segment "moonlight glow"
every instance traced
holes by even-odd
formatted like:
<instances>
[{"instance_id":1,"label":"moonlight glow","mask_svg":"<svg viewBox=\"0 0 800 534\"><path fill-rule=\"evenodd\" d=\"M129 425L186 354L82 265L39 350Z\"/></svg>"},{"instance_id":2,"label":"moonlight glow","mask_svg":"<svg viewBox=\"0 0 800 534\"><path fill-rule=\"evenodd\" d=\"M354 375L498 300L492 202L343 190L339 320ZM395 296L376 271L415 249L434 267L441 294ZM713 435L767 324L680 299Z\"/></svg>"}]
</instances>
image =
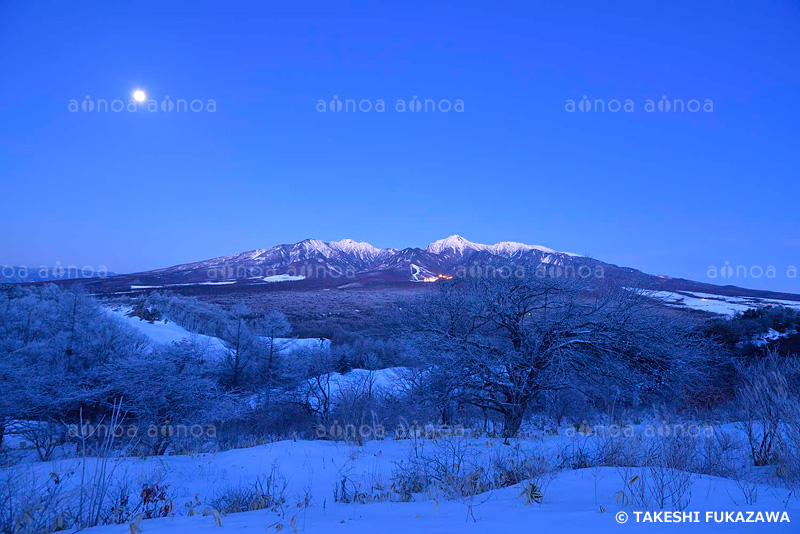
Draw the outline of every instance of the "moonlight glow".
<instances>
[{"instance_id":1,"label":"moonlight glow","mask_svg":"<svg viewBox=\"0 0 800 534\"><path fill-rule=\"evenodd\" d=\"M139 89L138 89L133 92L133 98L138 102L144 102L146 99L146 95L144 91Z\"/></svg>"}]
</instances>

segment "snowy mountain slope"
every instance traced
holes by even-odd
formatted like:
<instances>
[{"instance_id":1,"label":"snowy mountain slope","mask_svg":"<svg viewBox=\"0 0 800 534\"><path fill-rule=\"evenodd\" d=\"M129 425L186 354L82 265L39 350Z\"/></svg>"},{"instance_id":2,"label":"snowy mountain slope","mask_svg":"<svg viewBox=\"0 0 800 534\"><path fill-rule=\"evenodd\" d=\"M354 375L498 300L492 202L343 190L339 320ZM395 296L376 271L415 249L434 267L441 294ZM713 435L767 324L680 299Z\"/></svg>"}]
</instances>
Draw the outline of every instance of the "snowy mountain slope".
<instances>
[{"instance_id":1,"label":"snowy mountain slope","mask_svg":"<svg viewBox=\"0 0 800 534\"><path fill-rule=\"evenodd\" d=\"M462 255L467 251L473 251L486 250L488 245L473 243L458 235L451 235L449 237L432 242L426 247L425 251L434 254L440 254L448 252L454 255Z\"/></svg>"},{"instance_id":2,"label":"snowy mountain slope","mask_svg":"<svg viewBox=\"0 0 800 534\"><path fill-rule=\"evenodd\" d=\"M394 254L398 251L394 249L379 249L368 243L364 242L357 242L351 239L342 239L344 240L329 242L328 245L331 248L355 256L365 262L371 262L381 257L386 257Z\"/></svg>"},{"instance_id":3,"label":"snowy mountain slope","mask_svg":"<svg viewBox=\"0 0 800 534\"><path fill-rule=\"evenodd\" d=\"M520 253L528 252L534 250L547 254L563 254L571 256L579 256L576 254L556 251L546 247L515 242L505 241L490 245L471 242L459 235L450 235L452 236L432 242L426 247L426 251L433 254L440 254L449 253L454 256L462 256L468 252L473 251L481 251L504 257L511 257Z\"/></svg>"}]
</instances>

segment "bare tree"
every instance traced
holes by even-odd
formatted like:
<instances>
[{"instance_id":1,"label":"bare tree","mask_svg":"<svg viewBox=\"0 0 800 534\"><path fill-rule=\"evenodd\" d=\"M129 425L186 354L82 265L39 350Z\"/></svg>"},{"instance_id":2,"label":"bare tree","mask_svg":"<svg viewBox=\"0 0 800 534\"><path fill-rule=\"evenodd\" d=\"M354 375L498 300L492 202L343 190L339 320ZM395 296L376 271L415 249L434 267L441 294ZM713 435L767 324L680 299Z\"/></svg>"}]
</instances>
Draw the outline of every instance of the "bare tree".
<instances>
[{"instance_id":1,"label":"bare tree","mask_svg":"<svg viewBox=\"0 0 800 534\"><path fill-rule=\"evenodd\" d=\"M277 311L273 311L266 314L264 318L259 321L257 328L261 334L261 339L264 345L264 351L259 368L259 374L264 381L266 394L265 402L268 407L271 400L271 393L285 373L283 358L292 341L286 338L291 332L291 325L283 313Z\"/></svg>"},{"instance_id":2,"label":"bare tree","mask_svg":"<svg viewBox=\"0 0 800 534\"><path fill-rule=\"evenodd\" d=\"M229 373L228 382L230 387L235 390L240 387L242 380L242 375L253 359L257 343L257 339L248 322L249 308L241 303L232 309L232 317L224 328L223 338L230 349L226 355L225 366Z\"/></svg>"},{"instance_id":3,"label":"bare tree","mask_svg":"<svg viewBox=\"0 0 800 534\"><path fill-rule=\"evenodd\" d=\"M295 353L295 357L290 366L291 381L296 384L295 395L297 402L303 406L307 411L316 415L323 425L329 422L334 397L336 393L332 379L335 363L333 356L330 351L307 349Z\"/></svg>"},{"instance_id":4,"label":"bare tree","mask_svg":"<svg viewBox=\"0 0 800 534\"><path fill-rule=\"evenodd\" d=\"M460 399L475 406L502 414L505 438L515 436L531 404L543 392L569 388L584 389L603 380L614 380L624 384L633 395L677 381L676 367L693 359L691 327L656 306L645 295L623 288L599 287L579 278L570 279L529 275L521 276L475 278L442 285L433 297L413 315L422 319L414 328L422 333L435 365L446 370L448 387L454 389Z\"/></svg>"}]
</instances>

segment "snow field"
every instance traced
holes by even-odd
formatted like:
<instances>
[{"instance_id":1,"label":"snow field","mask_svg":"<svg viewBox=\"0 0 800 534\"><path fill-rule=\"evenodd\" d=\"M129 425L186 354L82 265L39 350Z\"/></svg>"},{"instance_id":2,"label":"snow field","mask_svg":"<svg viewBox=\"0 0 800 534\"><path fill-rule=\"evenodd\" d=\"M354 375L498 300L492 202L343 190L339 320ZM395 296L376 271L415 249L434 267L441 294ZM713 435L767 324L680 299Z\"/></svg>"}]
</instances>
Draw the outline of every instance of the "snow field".
<instances>
[{"instance_id":1,"label":"snow field","mask_svg":"<svg viewBox=\"0 0 800 534\"><path fill-rule=\"evenodd\" d=\"M598 437L569 434L563 427L558 434L534 432L507 445L498 439L472 437L422 438L370 441L361 446L341 442L285 440L257 447L196 455L117 459L110 462L115 481L126 481L133 489L157 481L165 487L176 512L170 517L144 520L138 525L145 534L260 531L280 525L289 532L374 532L377 527L394 532L412 529L421 533L464 532L514 532L534 527L578 532L588 529L602 533L640 528L661 532L685 527L697 532L791 532L790 523L702 523L677 526L658 522L640 526L632 519L620 526L615 514L624 510L629 517L644 509L660 509L651 502L646 508L619 494L629 493L634 477L652 481L654 476L645 468L590 467L574 469L578 451L596 451L606 443ZM743 489L742 482L710 475L678 473L675 479L687 483L679 498L688 501L687 511L738 511L787 512L789 519L800 520L800 501L786 489L758 483ZM451 471L469 466L469 473L492 472L493 466L515 459L543 459L547 467L530 479L464 496L442 488L415 492L407 503L396 494L397 476L411 477L420 458L425 469L436 470L441 464L450 464ZM263 509L219 516L220 527L215 517L222 496L241 493L269 475L285 483L284 502ZM80 473L81 460L62 460L16 466L0 471L0 478L17 469L43 480L56 473ZM130 533L129 523L87 529L87 533ZM526 502L525 494L531 480L543 497L541 502ZM343 484L350 494L363 495L354 502L336 502ZM62 476L72 491L77 491L77 476ZM88 459L87 472L92 473L99 464L97 459ZM719 430L737 433L735 424ZM669 500L663 510L678 510Z\"/></svg>"}]
</instances>

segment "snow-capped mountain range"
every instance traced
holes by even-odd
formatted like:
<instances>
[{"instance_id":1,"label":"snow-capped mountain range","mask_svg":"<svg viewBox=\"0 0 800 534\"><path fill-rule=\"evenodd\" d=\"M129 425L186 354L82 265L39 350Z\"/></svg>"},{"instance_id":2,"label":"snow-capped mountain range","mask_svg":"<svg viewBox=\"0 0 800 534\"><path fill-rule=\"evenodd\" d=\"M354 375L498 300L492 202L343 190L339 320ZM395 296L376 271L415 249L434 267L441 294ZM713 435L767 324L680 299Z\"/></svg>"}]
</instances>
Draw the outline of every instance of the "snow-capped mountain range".
<instances>
[{"instance_id":1,"label":"snow-capped mountain range","mask_svg":"<svg viewBox=\"0 0 800 534\"><path fill-rule=\"evenodd\" d=\"M126 285L133 290L201 284L208 286L229 285L281 284L282 288L291 283L317 287L361 286L373 284L420 282L452 274L454 270L470 265L527 260L555 266L564 266L577 262L595 265L598 261L571 253L558 251L542 246L506 241L491 245L471 242L458 234L432 242L424 248L410 247L401 249L377 247L367 242L345 239L327 242L317 239L306 239L299 242L252 250L237 254L143 272L119 276L91 283L92 287L102 291L123 289Z\"/></svg>"},{"instance_id":2,"label":"snow-capped mountain range","mask_svg":"<svg viewBox=\"0 0 800 534\"><path fill-rule=\"evenodd\" d=\"M642 287L664 291L691 291L722 295L800 300L800 296L784 293L752 290L731 286L721 286L661 275L650 275L629 267L621 267L589 257L536 245L506 241L490 245L472 242L459 235L453 235L432 242L424 248L378 248L369 243L348 239L327 242L317 239L308 239L292 244L284 244L150 271L82 281L92 292L113 292L197 286L206 291L226 291L232 288L293 290L371 287L393 285L413 286L418 282L428 282L461 275L477 268L527 265L542 265L546 268L588 272L621 285Z\"/></svg>"},{"instance_id":3,"label":"snow-capped mountain range","mask_svg":"<svg viewBox=\"0 0 800 534\"><path fill-rule=\"evenodd\" d=\"M433 242L424 249L416 248L397 249L376 247L368 243L347 239L327 242L317 239L307 239L297 243L280 245L266 249L258 249L228 256L138 274L177 277L191 282L237 280L254 280L263 277L285 274L315 278L327 277L341 281L361 279L383 279L397 281L421 281L425 278L448 273L458 267L472 262L529 257L545 264L563 265L582 257L572 253L560 252L545 247L513 242L502 242L492 245L474 243L456 234Z\"/></svg>"}]
</instances>

